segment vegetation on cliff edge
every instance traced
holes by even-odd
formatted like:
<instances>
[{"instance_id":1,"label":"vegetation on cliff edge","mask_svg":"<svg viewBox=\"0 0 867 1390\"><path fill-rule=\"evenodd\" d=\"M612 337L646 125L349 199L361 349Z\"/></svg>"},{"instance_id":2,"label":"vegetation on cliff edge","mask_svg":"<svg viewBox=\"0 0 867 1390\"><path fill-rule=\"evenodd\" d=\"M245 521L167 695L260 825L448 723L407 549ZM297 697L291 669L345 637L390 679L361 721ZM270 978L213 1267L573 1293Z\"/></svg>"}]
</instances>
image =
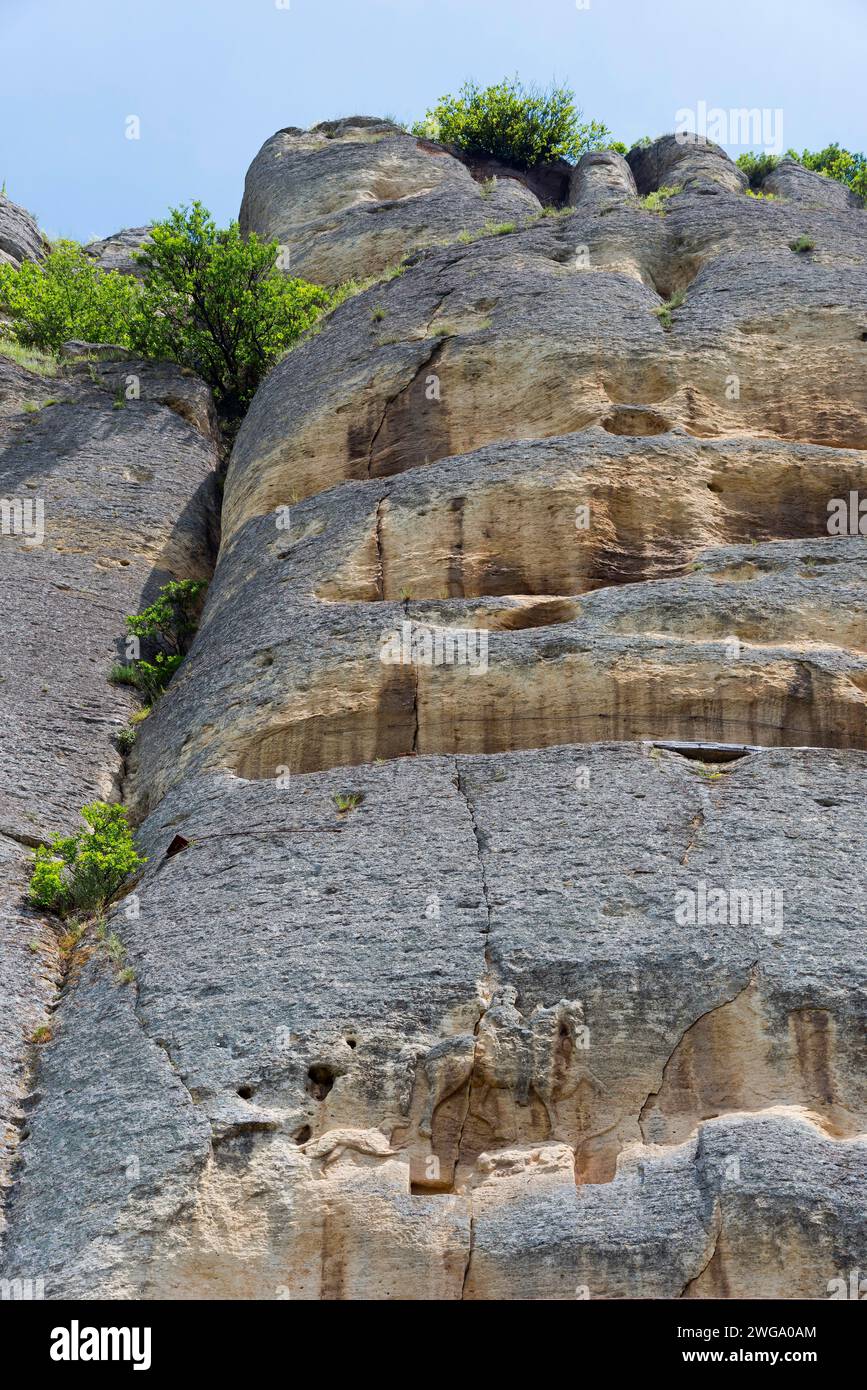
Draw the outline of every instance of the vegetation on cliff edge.
<instances>
[{"instance_id":1,"label":"vegetation on cliff edge","mask_svg":"<svg viewBox=\"0 0 867 1390\"><path fill-rule=\"evenodd\" d=\"M546 89L524 85L515 77L483 89L471 81L464 84L457 95L446 95L412 128L413 134L453 145L468 155L486 155L523 168L559 158L577 161L587 150L609 147L612 133L600 121L583 122L572 91L565 87L553 85Z\"/></svg>"},{"instance_id":2,"label":"vegetation on cliff edge","mask_svg":"<svg viewBox=\"0 0 867 1390\"><path fill-rule=\"evenodd\" d=\"M200 202L188 208L173 209L168 218L152 227L151 240L137 255L142 267L142 279L101 269L81 247L69 241L58 242L42 264L26 261L19 269L0 265L0 308L12 318L11 334L21 346L55 353L69 339L112 343L141 352L143 356L169 359L198 373L212 389L223 418L236 421L243 415L258 385L282 352L330 306L333 295L326 289L286 275L279 262L279 244L262 242L254 234L242 239L237 222L220 230Z\"/></svg>"}]
</instances>

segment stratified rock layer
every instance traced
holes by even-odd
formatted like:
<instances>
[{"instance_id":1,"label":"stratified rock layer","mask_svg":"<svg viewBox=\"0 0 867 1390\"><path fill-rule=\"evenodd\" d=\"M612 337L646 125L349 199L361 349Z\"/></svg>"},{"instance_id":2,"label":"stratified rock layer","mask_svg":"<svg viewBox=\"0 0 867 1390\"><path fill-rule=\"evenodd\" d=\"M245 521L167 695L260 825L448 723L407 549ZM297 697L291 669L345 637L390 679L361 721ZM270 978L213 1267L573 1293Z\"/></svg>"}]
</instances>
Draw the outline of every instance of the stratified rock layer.
<instances>
[{"instance_id":1,"label":"stratified rock layer","mask_svg":"<svg viewBox=\"0 0 867 1390\"><path fill-rule=\"evenodd\" d=\"M414 250L481 231L487 225L506 224L540 211L540 201L515 177L475 179L463 163L441 147L409 136L391 123L362 117L324 123L306 132L292 127L277 132L261 149L248 172L240 215L241 230L281 244L283 268L308 280L329 285L383 274Z\"/></svg>"},{"instance_id":2,"label":"stratified rock layer","mask_svg":"<svg viewBox=\"0 0 867 1390\"><path fill-rule=\"evenodd\" d=\"M858 503L867 481L865 216L803 170L775 201L747 199L744 177L718 149L663 140L630 156L591 154L560 184L573 212L546 216L518 179L483 185L458 159L375 120L354 118L269 140L248 174L243 225L288 246L292 269L329 282L405 267L347 302L277 366L258 393L233 451L224 494L222 547L194 649L140 735L124 789L149 863L111 917L137 981L124 989L100 952L74 954L19 1157L4 1274L43 1273L48 1296L337 1299L820 1298L865 1261L864 908L856 879L867 848L862 808L867 756L867 584ZM520 200L515 229L484 225L498 197ZM655 213L641 200L661 185L678 188Z\"/></svg>"},{"instance_id":3,"label":"stratified rock layer","mask_svg":"<svg viewBox=\"0 0 867 1390\"><path fill-rule=\"evenodd\" d=\"M0 1058L0 1190L7 1186L36 1063L38 1030L48 1030L65 973L56 929L25 905L28 848L78 827L80 805L95 799L118 799L125 765L114 740L139 703L128 688L106 682L112 664L123 660L124 615L138 611L169 578L199 578L210 574L216 520L213 475L216 459L210 395L202 383L169 364L107 361L76 363L46 378L0 357L0 489L4 508L0 563L7 618L0 667L4 723L3 777L0 781L0 845L4 887L0 945L0 978L3 997ZM134 382L137 398L125 399Z\"/></svg>"},{"instance_id":4,"label":"stratified rock layer","mask_svg":"<svg viewBox=\"0 0 867 1390\"><path fill-rule=\"evenodd\" d=\"M24 260L42 260L47 250L47 245L34 219L27 211L10 200L4 194L0 194L0 264L9 264L18 269Z\"/></svg>"}]
</instances>

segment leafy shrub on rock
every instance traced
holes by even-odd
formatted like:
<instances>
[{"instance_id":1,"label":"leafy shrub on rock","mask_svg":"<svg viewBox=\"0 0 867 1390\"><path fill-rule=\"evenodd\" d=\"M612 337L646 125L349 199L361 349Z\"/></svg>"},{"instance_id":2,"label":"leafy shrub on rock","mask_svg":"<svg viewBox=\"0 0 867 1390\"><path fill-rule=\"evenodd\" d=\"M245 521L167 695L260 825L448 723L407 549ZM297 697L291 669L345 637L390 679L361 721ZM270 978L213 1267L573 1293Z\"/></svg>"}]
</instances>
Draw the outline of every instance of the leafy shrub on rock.
<instances>
[{"instance_id":1,"label":"leafy shrub on rock","mask_svg":"<svg viewBox=\"0 0 867 1390\"><path fill-rule=\"evenodd\" d=\"M112 271L104 271L73 241L58 241L42 264L25 260L17 270L10 265L0 265L0 307L12 320L11 332L18 343L26 347L56 352L64 342L75 338L90 342L108 342L130 346L130 330L137 311L139 288L134 278Z\"/></svg>"},{"instance_id":2,"label":"leafy shrub on rock","mask_svg":"<svg viewBox=\"0 0 867 1390\"><path fill-rule=\"evenodd\" d=\"M737 166L748 176L750 189L755 190L759 189L765 177L776 168L779 162L779 156L768 153L755 154L750 151L739 156L736 161Z\"/></svg>"},{"instance_id":3,"label":"leafy shrub on rock","mask_svg":"<svg viewBox=\"0 0 867 1390\"><path fill-rule=\"evenodd\" d=\"M207 582L202 580L168 581L162 586L156 600L137 615L127 617L126 624L129 632L138 637L158 640L171 652L183 655L188 648L189 642L197 627L202 598L207 588Z\"/></svg>"},{"instance_id":4,"label":"leafy shrub on rock","mask_svg":"<svg viewBox=\"0 0 867 1390\"><path fill-rule=\"evenodd\" d=\"M34 906L63 915L71 911L93 911L103 906L118 889L129 874L147 861L136 852L124 807L99 801L83 806L81 814L89 828L67 837L55 835L48 846L39 846L34 852L34 864L29 890L29 900Z\"/></svg>"},{"instance_id":5,"label":"leafy shrub on rock","mask_svg":"<svg viewBox=\"0 0 867 1390\"><path fill-rule=\"evenodd\" d=\"M277 265L278 243L262 243L254 233L242 239L237 221L221 231L199 201L189 208L173 209L168 219L152 227L151 239L136 256L143 270L142 295L133 333L134 345L148 356L167 357L194 370L212 387L221 412L232 419L242 415L261 380L280 355L332 302L328 290L288 276Z\"/></svg>"},{"instance_id":6,"label":"leafy shrub on rock","mask_svg":"<svg viewBox=\"0 0 867 1390\"><path fill-rule=\"evenodd\" d=\"M794 160L807 169L820 173L846 185L863 201L867 202L867 157L862 153L852 153L834 142L820 151L803 150L800 154L794 149L787 150L785 158ZM756 154L748 152L737 157L737 164L748 176L751 190L759 190L765 178L780 162L779 157L769 153Z\"/></svg>"},{"instance_id":7,"label":"leafy shrub on rock","mask_svg":"<svg viewBox=\"0 0 867 1390\"><path fill-rule=\"evenodd\" d=\"M137 656L127 665L114 665L109 678L113 683L130 685L138 689L152 702L163 693L182 661L197 627L202 601L207 585L206 581L183 580L168 582L162 586L155 601L139 613L126 618L127 631L135 638L148 640L158 646L151 661Z\"/></svg>"},{"instance_id":8,"label":"leafy shrub on rock","mask_svg":"<svg viewBox=\"0 0 867 1390\"><path fill-rule=\"evenodd\" d=\"M820 151L811 152L805 149L800 155L794 150L787 151L787 157L794 158L806 168L830 177L846 185L863 200L867 203L867 157L862 153L852 153L835 142Z\"/></svg>"},{"instance_id":9,"label":"leafy shrub on rock","mask_svg":"<svg viewBox=\"0 0 867 1390\"><path fill-rule=\"evenodd\" d=\"M600 122L582 123L580 110L574 105L574 93L566 87L553 86L547 90L524 86L515 77L483 89L473 82L466 82L457 96L445 95L413 129L413 134L453 145L469 155L486 155L525 169L559 157L575 161L588 150L607 147L610 142L610 131Z\"/></svg>"},{"instance_id":10,"label":"leafy shrub on rock","mask_svg":"<svg viewBox=\"0 0 867 1390\"><path fill-rule=\"evenodd\" d=\"M329 290L286 275L277 265L278 243L263 243L253 234L243 240L237 222L219 230L207 210L196 201L191 208L173 209L168 218L152 227L151 239L137 255L143 270L142 279L102 269L73 242L59 242L41 265L27 261L19 268L0 266L0 309L11 317L11 334L20 345L56 352L68 339L113 343L155 358L166 358L195 371L212 387L222 417L233 421L242 416L259 383L284 350L333 303Z\"/></svg>"}]
</instances>

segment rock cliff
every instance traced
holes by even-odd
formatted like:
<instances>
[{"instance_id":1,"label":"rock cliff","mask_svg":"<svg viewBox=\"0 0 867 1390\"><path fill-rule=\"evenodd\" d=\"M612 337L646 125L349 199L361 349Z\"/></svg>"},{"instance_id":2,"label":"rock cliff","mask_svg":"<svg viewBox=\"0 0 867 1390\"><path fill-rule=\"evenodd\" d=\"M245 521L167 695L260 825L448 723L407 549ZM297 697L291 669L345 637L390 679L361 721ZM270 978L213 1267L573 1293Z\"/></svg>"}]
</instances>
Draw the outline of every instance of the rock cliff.
<instances>
[{"instance_id":1,"label":"rock cliff","mask_svg":"<svg viewBox=\"0 0 867 1390\"><path fill-rule=\"evenodd\" d=\"M720 149L674 141L522 176L408 136L387 121L359 117L275 134L252 162L241 211L242 228L280 241L292 272L324 284L370 280L282 360L256 394L225 474L217 555L218 437L206 388L179 369L108 353L45 378L0 358L0 476L6 497L44 500L45 538L0 537L9 618L2 676L8 741L0 796L4 886L0 1054L6 1278L43 1278L47 1297L339 1299L827 1298L829 1282L864 1266L865 1111L864 789L867 770L867 579L857 497L867 489L867 215L835 184L784 161L760 200ZM64 951L55 924L22 904L27 852L96 795L126 800L148 865L109 917L136 978L127 985L94 943ZM213 578L192 651L124 760L111 741L135 705L129 691L105 683L124 622L169 577ZM42 252L25 213L0 204L0 251L19 260ZM105 264L121 264L146 227L90 247ZM834 498L855 524L828 530ZM141 396L115 408L131 374Z\"/></svg>"}]
</instances>

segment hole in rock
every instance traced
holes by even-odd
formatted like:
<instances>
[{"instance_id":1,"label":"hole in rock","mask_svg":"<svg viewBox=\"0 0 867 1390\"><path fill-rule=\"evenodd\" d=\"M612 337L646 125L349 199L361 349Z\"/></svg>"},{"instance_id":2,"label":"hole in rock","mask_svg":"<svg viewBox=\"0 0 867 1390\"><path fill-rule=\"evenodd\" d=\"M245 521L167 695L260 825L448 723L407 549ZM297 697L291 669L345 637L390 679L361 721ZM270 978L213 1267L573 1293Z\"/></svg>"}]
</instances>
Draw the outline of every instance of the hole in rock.
<instances>
[{"instance_id":1,"label":"hole in rock","mask_svg":"<svg viewBox=\"0 0 867 1390\"><path fill-rule=\"evenodd\" d=\"M624 406L619 407L602 420L602 426L608 433L619 436L640 436L657 435L667 432L670 428L670 423L665 417L657 412L648 410L642 407Z\"/></svg>"},{"instance_id":2,"label":"hole in rock","mask_svg":"<svg viewBox=\"0 0 867 1390\"><path fill-rule=\"evenodd\" d=\"M514 606L499 608L487 608L476 610L473 616L474 625L493 631L521 631L571 622L578 617L580 606L576 599L555 597L526 598L522 596L515 598ZM460 617L455 616L454 621L458 626L461 622Z\"/></svg>"},{"instance_id":3,"label":"hole in rock","mask_svg":"<svg viewBox=\"0 0 867 1390\"><path fill-rule=\"evenodd\" d=\"M240 1098L247 1100L251 1100L254 1094L254 1088L250 1085L243 1085L238 1088L237 1093Z\"/></svg>"},{"instance_id":4,"label":"hole in rock","mask_svg":"<svg viewBox=\"0 0 867 1390\"><path fill-rule=\"evenodd\" d=\"M332 1068L323 1064L313 1064L308 1071L308 1083L307 1090L317 1101L323 1101L327 1096L333 1087L336 1075Z\"/></svg>"},{"instance_id":5,"label":"hole in rock","mask_svg":"<svg viewBox=\"0 0 867 1390\"><path fill-rule=\"evenodd\" d=\"M346 1041L349 1048L354 1050L357 1045L357 1039L353 1037L347 1037Z\"/></svg>"},{"instance_id":6,"label":"hole in rock","mask_svg":"<svg viewBox=\"0 0 867 1390\"><path fill-rule=\"evenodd\" d=\"M707 763L726 763L735 761L748 756L754 752L760 751L759 747L747 745L732 745L720 743L692 743L676 741L653 741L653 747L675 753L686 759Z\"/></svg>"},{"instance_id":7,"label":"hole in rock","mask_svg":"<svg viewBox=\"0 0 867 1390\"><path fill-rule=\"evenodd\" d=\"M310 1125L305 1125L298 1130L293 1136L294 1143L302 1145L309 1141L312 1135L312 1131Z\"/></svg>"}]
</instances>

